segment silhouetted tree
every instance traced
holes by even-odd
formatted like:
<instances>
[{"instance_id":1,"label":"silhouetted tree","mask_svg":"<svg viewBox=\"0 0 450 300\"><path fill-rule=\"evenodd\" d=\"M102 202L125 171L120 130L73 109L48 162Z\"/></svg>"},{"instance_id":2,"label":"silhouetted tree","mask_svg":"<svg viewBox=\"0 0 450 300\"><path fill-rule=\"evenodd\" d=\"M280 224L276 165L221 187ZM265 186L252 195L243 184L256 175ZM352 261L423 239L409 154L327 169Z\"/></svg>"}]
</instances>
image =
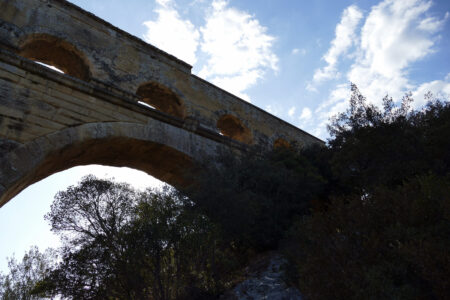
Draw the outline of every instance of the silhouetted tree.
<instances>
[{"instance_id":1,"label":"silhouetted tree","mask_svg":"<svg viewBox=\"0 0 450 300\"><path fill-rule=\"evenodd\" d=\"M345 193L364 193L370 191L371 186L384 185L394 187L401 184L405 179L432 171L441 174L448 172L450 164L450 143L446 137L450 131L450 109L448 103L438 101L430 102L423 110L417 111L409 109L412 99L410 94L405 95L400 106L396 107L387 95L383 100L384 110L378 109L375 105L368 104L355 85L352 85L352 92L349 109L345 112L332 119L329 129L331 136L329 142L331 154L330 164L335 180L335 190Z\"/></svg>"},{"instance_id":2,"label":"silhouetted tree","mask_svg":"<svg viewBox=\"0 0 450 300\"><path fill-rule=\"evenodd\" d=\"M448 252L450 245L450 153L450 103L436 100L429 102L423 109L416 111L410 109L411 95L407 94L398 108L390 97L383 98L383 111L367 102L354 84L349 109L332 120L329 128L331 135L329 146L320 157L328 158L328 162L319 163L321 172L333 186L327 188L327 201L310 215L298 219L296 224L291 230L285 250L291 261L292 271L302 292L310 299L446 299L450 293L448 278L450 274L450 262Z\"/></svg>"},{"instance_id":3,"label":"silhouetted tree","mask_svg":"<svg viewBox=\"0 0 450 300\"><path fill-rule=\"evenodd\" d=\"M5 275L0 274L0 299L5 300L22 300L43 299L43 296L33 295L32 292L36 285L49 274L56 261L56 253L54 250L48 249L42 254L37 247L32 247L24 256L21 262L17 262L14 257L8 259L8 263L9 273Z\"/></svg>"},{"instance_id":4,"label":"silhouetted tree","mask_svg":"<svg viewBox=\"0 0 450 300\"><path fill-rule=\"evenodd\" d=\"M218 240L214 226L205 216L184 209L184 204L172 190L139 192L124 184L87 176L76 186L72 186L56 195L50 212L46 217L52 225L52 229L63 237L62 260L58 265L40 284L36 292L49 295L57 295L71 299L174 299L211 297L222 290L222 281L229 273L221 274L224 264L220 262L215 263L215 257L220 257L220 250L217 246Z\"/></svg>"}]
</instances>

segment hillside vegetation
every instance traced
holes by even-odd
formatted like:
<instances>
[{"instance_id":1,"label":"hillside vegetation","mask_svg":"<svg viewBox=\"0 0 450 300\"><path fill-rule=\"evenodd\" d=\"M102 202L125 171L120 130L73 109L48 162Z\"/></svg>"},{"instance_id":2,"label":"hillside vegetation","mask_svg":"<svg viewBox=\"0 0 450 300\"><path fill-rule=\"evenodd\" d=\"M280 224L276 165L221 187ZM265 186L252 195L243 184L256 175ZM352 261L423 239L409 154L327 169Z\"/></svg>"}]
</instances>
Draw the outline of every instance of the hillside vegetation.
<instances>
[{"instance_id":1,"label":"hillside vegetation","mask_svg":"<svg viewBox=\"0 0 450 300\"><path fill-rule=\"evenodd\" d=\"M391 98L384 97L382 110L368 103L353 84L350 108L331 120L329 127L331 138L326 145L300 149L294 145L266 153L253 149L239 159L230 153L220 153L213 161L198 162L201 167L186 176L195 176L195 183L185 189L175 190L170 188L140 192L125 184L87 176L78 184L58 193L46 218L55 232L62 237L63 248L42 254L33 248L20 263L11 258L9 275L0 275L0 299L33 299L59 297L70 299L214 299L241 280L243 267L253 258L261 253L276 250L288 259L286 270L290 284L298 287L306 299L445 299L450 293L450 257L447 252L450 247L450 104L427 95L430 102L421 110L410 110L411 97L406 94L400 106L395 106Z\"/></svg>"}]
</instances>

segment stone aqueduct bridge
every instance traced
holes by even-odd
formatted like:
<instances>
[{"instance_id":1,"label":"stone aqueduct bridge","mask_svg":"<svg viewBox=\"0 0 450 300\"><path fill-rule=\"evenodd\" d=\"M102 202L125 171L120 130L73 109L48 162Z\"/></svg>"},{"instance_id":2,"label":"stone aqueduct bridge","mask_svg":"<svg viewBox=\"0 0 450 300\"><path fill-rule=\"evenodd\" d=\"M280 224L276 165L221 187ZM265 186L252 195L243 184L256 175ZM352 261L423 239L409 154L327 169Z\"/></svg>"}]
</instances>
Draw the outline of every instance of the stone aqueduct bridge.
<instances>
[{"instance_id":1,"label":"stone aqueduct bridge","mask_svg":"<svg viewBox=\"0 0 450 300\"><path fill-rule=\"evenodd\" d=\"M294 142L302 146L322 141L215 86L191 73L191 66L96 17L74 5L62 0L0 0L0 207L27 186L54 173L77 165L100 164L115 166L126 166L142 170L170 184L181 184L181 173L196 160L225 148L238 152L244 150L250 145L257 145L265 149ZM36 61L57 67L65 73L60 73L36 63Z\"/></svg>"}]
</instances>

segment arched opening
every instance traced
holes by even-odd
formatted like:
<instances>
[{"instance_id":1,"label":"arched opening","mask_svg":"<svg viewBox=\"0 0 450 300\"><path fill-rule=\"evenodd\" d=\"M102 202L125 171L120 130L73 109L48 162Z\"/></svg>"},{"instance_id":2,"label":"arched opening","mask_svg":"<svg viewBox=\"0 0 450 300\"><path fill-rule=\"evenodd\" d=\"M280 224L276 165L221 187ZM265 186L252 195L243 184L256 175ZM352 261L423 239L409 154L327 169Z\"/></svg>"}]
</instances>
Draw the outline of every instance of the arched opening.
<instances>
[{"instance_id":1,"label":"arched opening","mask_svg":"<svg viewBox=\"0 0 450 300\"><path fill-rule=\"evenodd\" d=\"M183 147L187 144L179 141L182 136L175 139L167 138L167 133L152 129L145 125L116 122L112 123L91 123L65 129L55 133L37 139L14 150L6 157L0 159L2 170L0 174L0 207L21 191L30 185L57 172L76 166L95 164L119 167L128 167L143 171L150 175L175 187L187 185L191 182L189 178L185 176L193 166L193 161L189 154L190 148Z\"/></svg>"},{"instance_id":2,"label":"arched opening","mask_svg":"<svg viewBox=\"0 0 450 300\"><path fill-rule=\"evenodd\" d=\"M27 211L31 210L35 213L41 212L40 216L46 213L55 193L55 188L50 194L42 186L27 195L30 200L39 202L42 195L47 195L47 210L40 209L33 210L37 204L30 206L30 201L24 202L19 206L9 205L9 200L16 196L22 195L21 191L27 192L27 187L33 188L33 183L44 181L61 171L70 171L75 166L89 166L88 173L95 173L93 164L120 167L127 167L142 171L154 177L175 187L181 187L190 183L191 179L184 175L191 175L190 171L194 165L191 152L184 142L179 143L183 136L179 136L175 139L167 136L167 132L156 126L131 123L112 122L110 123L91 123L65 129L34 140L12 150L5 156L0 158L0 218L0 225L14 226L14 220L2 222L11 218L11 214L3 214L3 205L7 204L6 211L12 212L8 207L13 207L16 212L13 218L20 221L20 227L35 226L26 220L20 220L28 214L21 210ZM46 224L42 222L39 230L32 229L22 232L31 245L36 243L36 235L43 239L51 239ZM127 182L135 186L138 181L145 179L146 174L129 173ZM60 187L56 190L63 190L69 185L60 185L65 179L49 184ZM0 242L11 240L11 235L0 233ZM38 242L42 247L56 246ZM113 175L119 182L124 180ZM3 247L8 251L15 248ZM13 252L8 252L4 254L9 256ZM71 182L71 186L78 182Z\"/></svg>"},{"instance_id":3,"label":"arched opening","mask_svg":"<svg viewBox=\"0 0 450 300\"><path fill-rule=\"evenodd\" d=\"M168 88L158 83L154 82L150 82L140 86L136 93L141 98L143 103L163 112L168 114L179 118L184 119L185 115L185 110L183 102L178 95Z\"/></svg>"},{"instance_id":4,"label":"arched opening","mask_svg":"<svg viewBox=\"0 0 450 300\"><path fill-rule=\"evenodd\" d=\"M227 114L221 117L217 122L217 127L222 135L226 136L238 141L248 144L252 144L252 136L250 131L237 117Z\"/></svg>"},{"instance_id":5,"label":"arched opening","mask_svg":"<svg viewBox=\"0 0 450 300\"><path fill-rule=\"evenodd\" d=\"M27 37L20 47L19 55L34 61L42 63L49 66L52 66L71 76L78 78L85 81L88 81L90 77L90 73L87 61L82 53L76 49L73 45L61 39L45 34L37 34Z\"/></svg>"},{"instance_id":6,"label":"arched opening","mask_svg":"<svg viewBox=\"0 0 450 300\"><path fill-rule=\"evenodd\" d=\"M288 150L291 146L290 143L286 140L282 138L279 138L275 140L273 144L274 149L283 148L287 148Z\"/></svg>"},{"instance_id":7,"label":"arched opening","mask_svg":"<svg viewBox=\"0 0 450 300\"><path fill-rule=\"evenodd\" d=\"M29 172L9 190L7 195L2 195L8 199L11 198L28 186L50 175L67 169L76 166L95 164L119 167L128 167L143 171L162 181L175 186L187 184L183 174L191 167L192 161L188 156L166 145L124 137L111 137L112 138L86 140L69 146L51 153Z\"/></svg>"},{"instance_id":8,"label":"arched opening","mask_svg":"<svg viewBox=\"0 0 450 300\"><path fill-rule=\"evenodd\" d=\"M38 246L41 251L50 247L55 248L62 246L61 242L58 236L51 231L51 227L44 217L49 211L54 198L57 192L66 190L70 185L77 185L85 175L91 174L99 178L112 179L117 182L124 182L129 184L134 188L141 190L148 188L157 188L162 187L163 182L157 180L144 172L129 168L120 167L111 167L99 165L87 165L74 167L54 174L39 181L23 190L6 204L0 208L0 229L0 246L0 272L6 273L8 270L6 257L10 257L14 254L18 259L33 246Z\"/></svg>"}]
</instances>

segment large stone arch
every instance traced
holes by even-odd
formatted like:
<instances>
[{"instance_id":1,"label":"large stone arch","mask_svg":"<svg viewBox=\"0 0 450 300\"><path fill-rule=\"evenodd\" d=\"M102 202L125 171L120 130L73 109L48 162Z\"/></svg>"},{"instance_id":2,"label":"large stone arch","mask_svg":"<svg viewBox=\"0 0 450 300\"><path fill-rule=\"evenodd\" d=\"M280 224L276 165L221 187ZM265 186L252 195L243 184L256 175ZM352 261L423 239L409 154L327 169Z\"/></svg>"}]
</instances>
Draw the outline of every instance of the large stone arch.
<instances>
[{"instance_id":1,"label":"large stone arch","mask_svg":"<svg viewBox=\"0 0 450 300\"><path fill-rule=\"evenodd\" d=\"M69 75L85 81L89 81L91 74L88 61L85 55L70 43L60 38L48 34L36 33L23 37L20 43L18 54L31 60L41 62L45 64L53 66L59 69Z\"/></svg>"},{"instance_id":2,"label":"large stone arch","mask_svg":"<svg viewBox=\"0 0 450 300\"><path fill-rule=\"evenodd\" d=\"M201 151L211 156L220 147L238 152L252 145L270 150L274 138L281 136L291 143L301 145L324 144L320 140L286 122L192 74L191 66L98 18L67 1L51 1L47 4L34 0L10 0L2 2L0 13L0 144L0 206L28 185L52 173L75 164L98 163L125 165L142 169L166 181L177 181L177 168L191 159L201 158ZM26 59L53 65L69 75L64 77ZM161 165L167 156L179 162L173 166ZM139 105L140 100L164 112L160 113ZM157 152L164 158L156 160L146 157ZM154 82L141 87L150 80Z\"/></svg>"},{"instance_id":3,"label":"large stone arch","mask_svg":"<svg viewBox=\"0 0 450 300\"><path fill-rule=\"evenodd\" d=\"M150 122L146 125L133 123L116 122L108 123L91 123L65 129L36 139L31 142L21 145L0 159L0 207L28 186L52 174L78 165L99 164L114 166L126 166L144 171L153 176L174 186L184 185L190 181L184 176L195 160L200 158L206 152L214 151L220 145L210 140L195 141L198 139L205 139L176 127L172 127L162 123ZM195 148L202 143L202 149Z\"/></svg>"}]
</instances>

